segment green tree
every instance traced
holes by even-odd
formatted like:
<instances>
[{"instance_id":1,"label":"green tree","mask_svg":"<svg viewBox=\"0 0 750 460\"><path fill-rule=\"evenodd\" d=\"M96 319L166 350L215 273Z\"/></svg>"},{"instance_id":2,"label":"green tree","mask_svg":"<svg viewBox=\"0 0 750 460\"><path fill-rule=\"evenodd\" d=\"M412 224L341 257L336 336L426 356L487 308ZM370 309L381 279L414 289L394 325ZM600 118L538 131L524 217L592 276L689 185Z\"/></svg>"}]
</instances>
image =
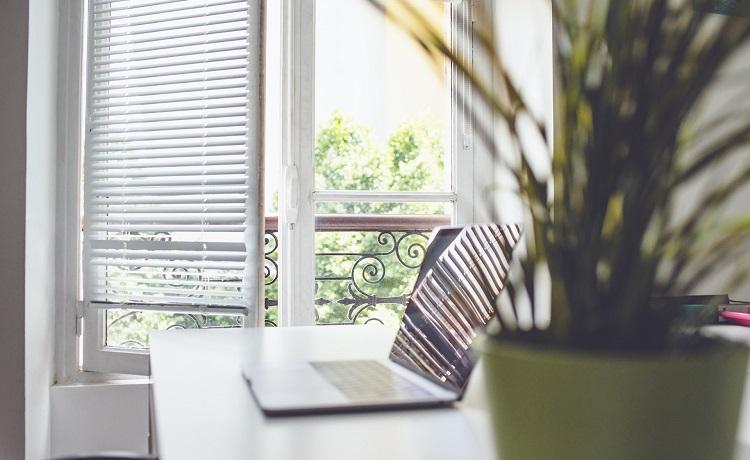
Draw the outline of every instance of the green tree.
<instances>
[{"instance_id":1,"label":"green tree","mask_svg":"<svg viewBox=\"0 0 750 460\"><path fill-rule=\"evenodd\" d=\"M380 147L373 141L369 128L350 120L338 112L317 132L315 147L315 184L317 190L433 191L443 189L445 177L443 130L439 122L430 119L416 120L400 126L387 140L385 146ZM345 203L320 203L315 211L319 214L418 214L437 215L445 213L444 206L427 203L368 203L349 202Z\"/></svg>"},{"instance_id":2,"label":"green tree","mask_svg":"<svg viewBox=\"0 0 750 460\"><path fill-rule=\"evenodd\" d=\"M445 182L443 131L440 124L431 120L418 120L402 125L388 139L384 146L379 146L373 141L369 129L348 119L339 113L334 113L329 122L317 131L315 152L316 188L324 190L356 190L409 191L440 190ZM378 232L317 232L316 237L316 254L345 253L341 256L323 255L316 257L316 276L326 279L316 284L316 298L330 301L317 307L319 323L334 323L349 322L348 313L350 306L337 300L371 296L383 298L395 298L408 293L417 275L416 265L421 257L421 247L426 246L426 239L419 235L405 235L403 231L384 234ZM418 214L438 215L446 213L445 206L427 203L320 203L315 211L319 214ZM388 304L379 304L377 308L364 308L356 321L360 323L374 317L390 324L397 324L403 308L395 302ZM400 239L399 256L412 267L404 266L392 250ZM384 254L390 254L363 259L358 254ZM353 274L354 282L348 279Z\"/></svg>"}]
</instances>

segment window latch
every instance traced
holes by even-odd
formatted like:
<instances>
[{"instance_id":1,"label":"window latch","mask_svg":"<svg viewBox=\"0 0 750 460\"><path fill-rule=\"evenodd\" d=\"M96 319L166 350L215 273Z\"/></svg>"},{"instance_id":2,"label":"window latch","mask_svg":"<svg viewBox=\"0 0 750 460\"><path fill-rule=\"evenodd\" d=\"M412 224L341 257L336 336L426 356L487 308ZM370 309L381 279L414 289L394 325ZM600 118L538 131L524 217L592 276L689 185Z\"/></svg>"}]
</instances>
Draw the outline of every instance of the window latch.
<instances>
[{"instance_id":1,"label":"window latch","mask_svg":"<svg viewBox=\"0 0 750 460\"><path fill-rule=\"evenodd\" d=\"M287 199L284 207L285 213L285 219L287 223L289 223L291 228L293 228L297 221L299 210L299 180L298 171L296 165L289 165L284 168L285 183L287 194Z\"/></svg>"},{"instance_id":2,"label":"window latch","mask_svg":"<svg viewBox=\"0 0 750 460\"><path fill-rule=\"evenodd\" d=\"M75 332L76 336L80 336L82 332L81 330L82 322L84 317L85 303L83 300L77 300L75 307Z\"/></svg>"}]
</instances>

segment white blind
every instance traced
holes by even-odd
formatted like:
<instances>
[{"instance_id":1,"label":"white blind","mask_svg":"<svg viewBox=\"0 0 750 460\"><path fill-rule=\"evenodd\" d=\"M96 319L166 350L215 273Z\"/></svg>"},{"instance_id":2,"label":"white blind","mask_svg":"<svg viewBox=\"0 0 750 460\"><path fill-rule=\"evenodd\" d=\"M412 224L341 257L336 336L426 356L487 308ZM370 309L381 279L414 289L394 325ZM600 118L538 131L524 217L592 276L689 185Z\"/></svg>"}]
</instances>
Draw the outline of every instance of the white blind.
<instances>
[{"instance_id":1,"label":"white blind","mask_svg":"<svg viewBox=\"0 0 750 460\"><path fill-rule=\"evenodd\" d=\"M95 306L159 307L164 309L246 313L257 298L259 264L258 181L259 91L258 51L251 46L259 42L258 32L252 23L249 0L109 0L89 0L87 130L84 175L84 286L86 301Z\"/></svg>"}]
</instances>

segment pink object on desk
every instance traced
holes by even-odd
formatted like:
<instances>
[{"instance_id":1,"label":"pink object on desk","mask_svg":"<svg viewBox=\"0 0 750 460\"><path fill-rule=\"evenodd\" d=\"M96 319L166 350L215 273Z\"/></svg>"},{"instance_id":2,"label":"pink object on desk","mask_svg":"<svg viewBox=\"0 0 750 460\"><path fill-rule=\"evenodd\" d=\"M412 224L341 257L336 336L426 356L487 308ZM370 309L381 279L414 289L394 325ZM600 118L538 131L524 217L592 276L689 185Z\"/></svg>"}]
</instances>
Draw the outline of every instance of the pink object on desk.
<instances>
[{"instance_id":1,"label":"pink object on desk","mask_svg":"<svg viewBox=\"0 0 750 460\"><path fill-rule=\"evenodd\" d=\"M725 320L725 322L732 324L750 327L750 313L744 313L740 312L723 310L719 312L720 317Z\"/></svg>"}]
</instances>

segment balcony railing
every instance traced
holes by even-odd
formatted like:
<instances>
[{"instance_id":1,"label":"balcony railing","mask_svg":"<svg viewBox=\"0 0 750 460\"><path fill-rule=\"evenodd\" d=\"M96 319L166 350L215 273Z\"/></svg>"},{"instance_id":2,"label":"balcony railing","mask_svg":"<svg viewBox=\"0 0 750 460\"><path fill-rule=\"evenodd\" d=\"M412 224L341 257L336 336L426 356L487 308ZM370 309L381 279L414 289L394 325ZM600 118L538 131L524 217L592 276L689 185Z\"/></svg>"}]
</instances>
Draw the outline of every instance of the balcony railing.
<instances>
[{"instance_id":1,"label":"balcony railing","mask_svg":"<svg viewBox=\"0 0 750 460\"><path fill-rule=\"evenodd\" d=\"M319 215L316 219L316 236L320 239L316 243L316 317L319 324L344 324L383 323L387 321L382 315L394 318L400 314L423 259L430 230L436 226L450 224L448 216L381 215ZM278 220L274 217L266 217L265 244L266 325L276 326L278 268ZM329 237L335 235L342 237L337 240Z\"/></svg>"},{"instance_id":2,"label":"balcony railing","mask_svg":"<svg viewBox=\"0 0 750 460\"><path fill-rule=\"evenodd\" d=\"M315 307L317 324L337 324L394 323L398 321L424 257L429 233L435 226L448 224L451 220L444 216L370 215L319 215L316 220L316 246ZM146 312L130 310L108 310L107 315L107 345L120 348L148 348L148 333L153 330L239 327L242 323L241 317L177 313ZM277 326L279 262L278 220L272 216L265 219L265 290L266 326Z\"/></svg>"}]
</instances>

